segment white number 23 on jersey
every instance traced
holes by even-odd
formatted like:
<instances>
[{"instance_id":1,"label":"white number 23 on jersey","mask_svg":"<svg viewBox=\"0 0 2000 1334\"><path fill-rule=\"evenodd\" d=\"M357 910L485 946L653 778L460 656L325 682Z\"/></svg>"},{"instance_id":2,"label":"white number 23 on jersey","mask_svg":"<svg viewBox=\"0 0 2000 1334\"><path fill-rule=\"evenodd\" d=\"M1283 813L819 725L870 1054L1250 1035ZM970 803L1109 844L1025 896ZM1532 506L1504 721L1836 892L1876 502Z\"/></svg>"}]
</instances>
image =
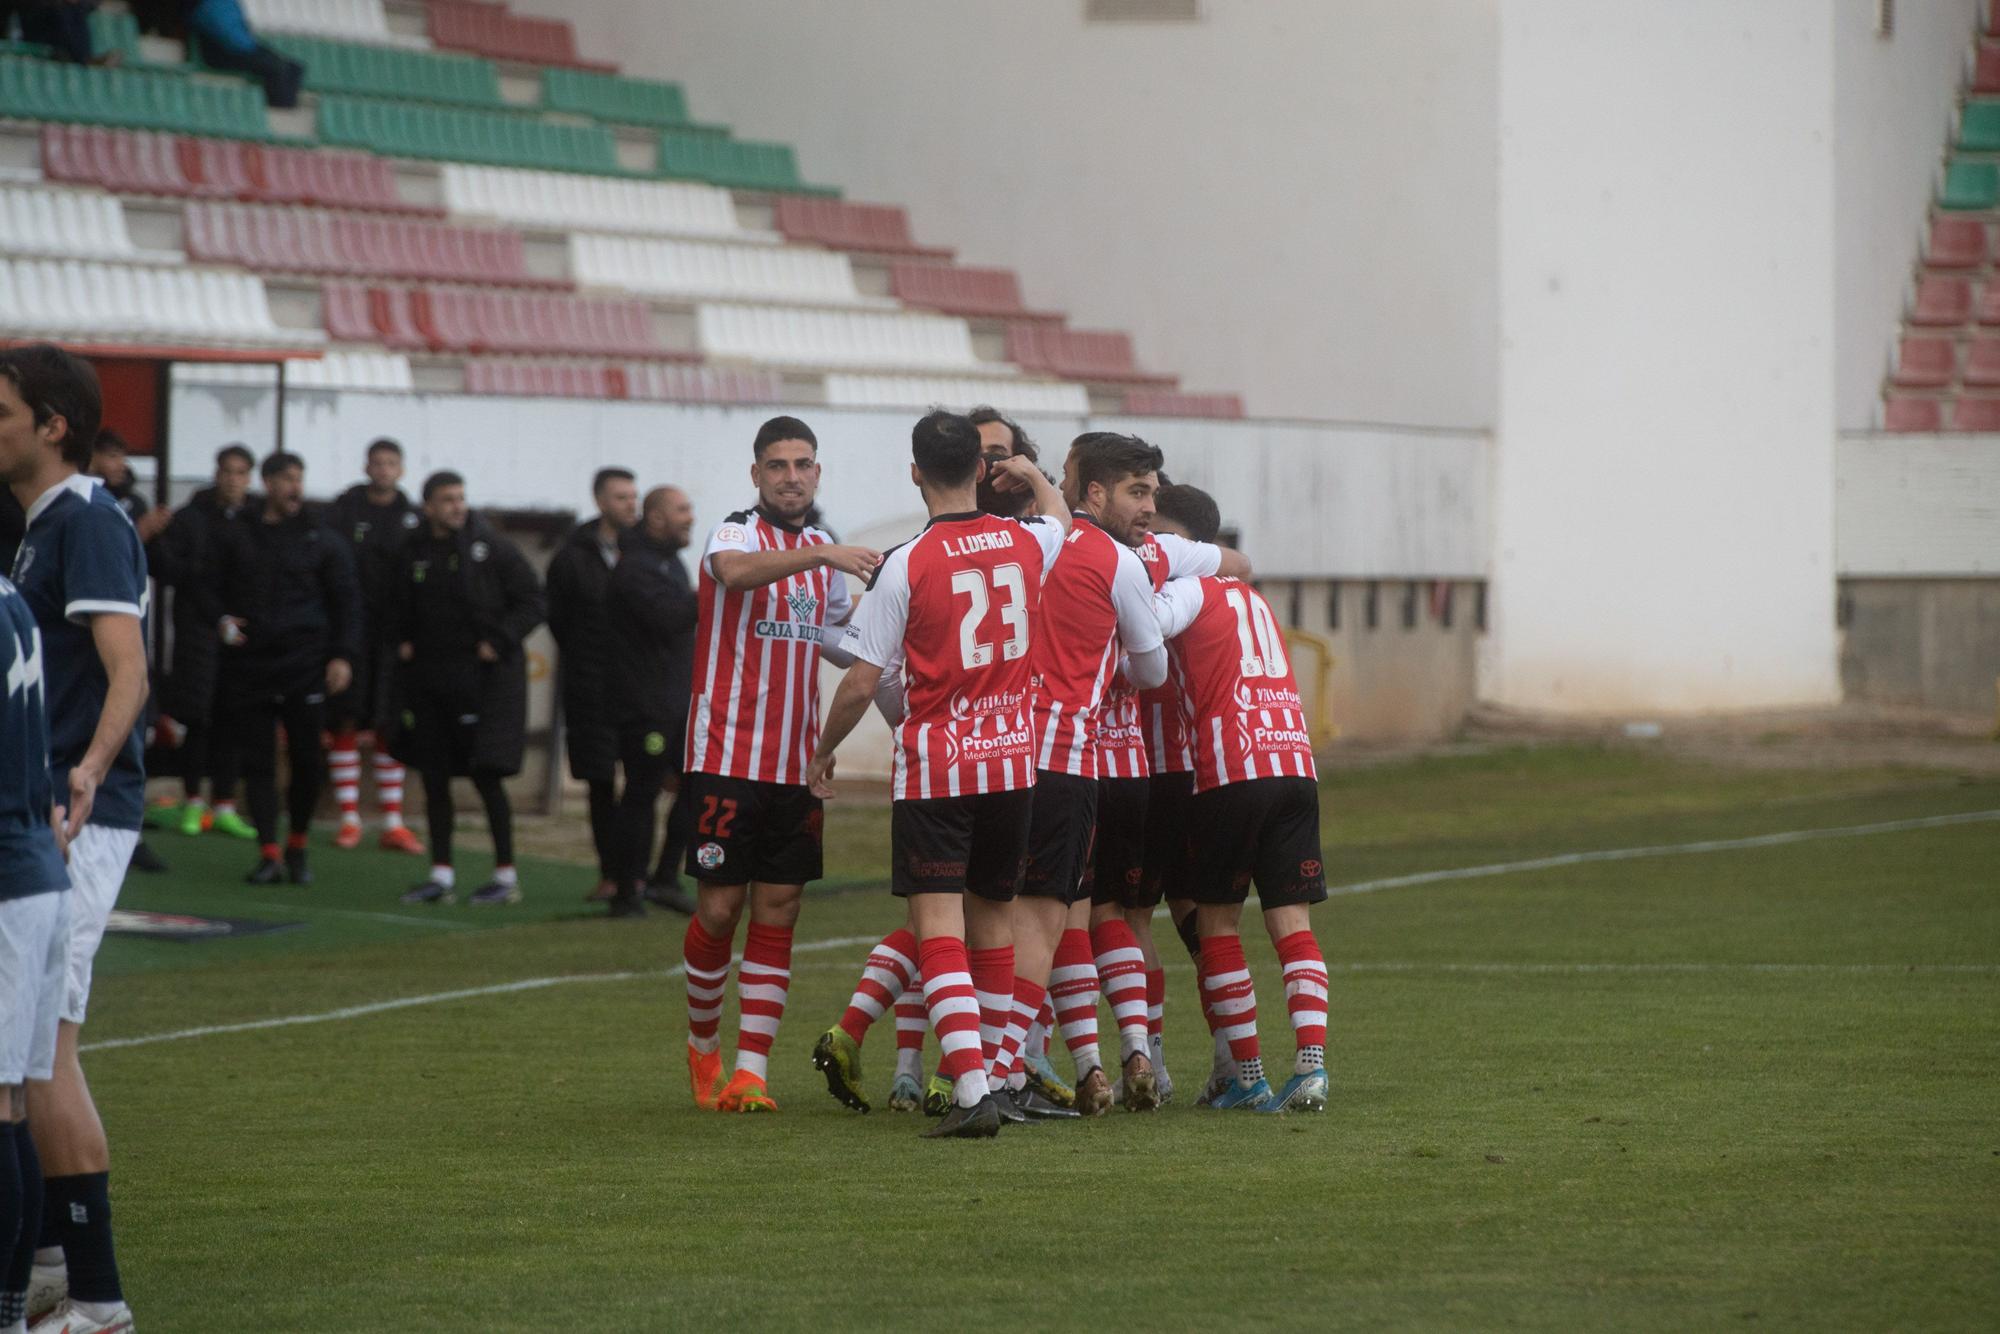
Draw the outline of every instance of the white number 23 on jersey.
<instances>
[{"instance_id":1,"label":"white number 23 on jersey","mask_svg":"<svg viewBox=\"0 0 2000 1334\"><path fill-rule=\"evenodd\" d=\"M1000 650L1002 660L1011 661L1024 657L1029 641L1026 589L1022 566L1008 562L989 571L963 569L953 573L951 583L954 594L967 596L969 605L959 627L962 664L967 670L994 664L996 645L979 641L979 632L992 605L989 587L1001 594L1000 619L1008 635Z\"/></svg>"}]
</instances>

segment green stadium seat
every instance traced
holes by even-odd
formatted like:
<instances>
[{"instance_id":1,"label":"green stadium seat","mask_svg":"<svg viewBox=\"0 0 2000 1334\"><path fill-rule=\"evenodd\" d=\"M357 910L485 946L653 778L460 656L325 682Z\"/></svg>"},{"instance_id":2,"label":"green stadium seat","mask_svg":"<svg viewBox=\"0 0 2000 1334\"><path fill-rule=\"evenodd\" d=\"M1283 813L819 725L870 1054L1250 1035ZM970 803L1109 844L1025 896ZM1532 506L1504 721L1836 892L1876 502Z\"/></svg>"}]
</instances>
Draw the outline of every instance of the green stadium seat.
<instances>
[{"instance_id":1,"label":"green stadium seat","mask_svg":"<svg viewBox=\"0 0 2000 1334\"><path fill-rule=\"evenodd\" d=\"M327 94L319 99L318 128L322 141L399 156L605 174L621 174L612 132L602 125L576 126L552 124L526 114Z\"/></svg>"},{"instance_id":2,"label":"green stadium seat","mask_svg":"<svg viewBox=\"0 0 2000 1334\"><path fill-rule=\"evenodd\" d=\"M2000 207L2000 163L1954 161L1948 166L1939 200L1941 208L1957 210L1986 210Z\"/></svg>"},{"instance_id":3,"label":"green stadium seat","mask_svg":"<svg viewBox=\"0 0 2000 1334\"><path fill-rule=\"evenodd\" d=\"M115 50L126 64L136 64L142 61L137 20L132 14L98 9L91 12L89 20L93 51L100 56Z\"/></svg>"},{"instance_id":4,"label":"green stadium seat","mask_svg":"<svg viewBox=\"0 0 2000 1334\"><path fill-rule=\"evenodd\" d=\"M594 73L576 69L551 67L544 70L542 82L543 104L550 109L587 115L600 120L669 128L686 126L689 122L682 88L672 83Z\"/></svg>"},{"instance_id":5,"label":"green stadium seat","mask_svg":"<svg viewBox=\"0 0 2000 1334\"><path fill-rule=\"evenodd\" d=\"M212 137L265 140L271 138L261 94L247 85L209 83L162 71L90 67L0 55L0 114L28 119L76 122L176 131Z\"/></svg>"},{"instance_id":6,"label":"green stadium seat","mask_svg":"<svg viewBox=\"0 0 2000 1334\"><path fill-rule=\"evenodd\" d=\"M264 38L273 48L306 66L305 86L313 91L485 107L503 106L496 69L490 61L474 57L346 42L279 32Z\"/></svg>"},{"instance_id":7,"label":"green stadium seat","mask_svg":"<svg viewBox=\"0 0 2000 1334\"><path fill-rule=\"evenodd\" d=\"M2000 101L1971 101L1966 104L1961 119L1958 146L1962 150L1974 152L2000 152Z\"/></svg>"},{"instance_id":8,"label":"green stadium seat","mask_svg":"<svg viewBox=\"0 0 2000 1334\"><path fill-rule=\"evenodd\" d=\"M838 192L827 187L807 185L799 179L793 150L789 145L737 140L696 129L664 130L660 137L658 171L664 176L705 181L718 186L778 192L832 195Z\"/></svg>"}]
</instances>

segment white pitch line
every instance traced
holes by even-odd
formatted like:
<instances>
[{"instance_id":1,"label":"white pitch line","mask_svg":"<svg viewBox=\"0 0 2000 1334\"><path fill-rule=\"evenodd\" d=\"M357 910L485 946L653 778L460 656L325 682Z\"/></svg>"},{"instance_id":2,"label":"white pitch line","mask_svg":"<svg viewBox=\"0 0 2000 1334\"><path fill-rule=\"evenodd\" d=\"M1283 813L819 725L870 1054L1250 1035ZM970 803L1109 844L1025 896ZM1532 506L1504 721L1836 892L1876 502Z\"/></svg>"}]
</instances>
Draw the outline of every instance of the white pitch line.
<instances>
[{"instance_id":1,"label":"white pitch line","mask_svg":"<svg viewBox=\"0 0 2000 1334\"><path fill-rule=\"evenodd\" d=\"M1328 961L1328 972L1338 974L1388 973L1561 974L1693 974L1738 973L1763 974L2000 975L2000 963L1939 964L1862 962L1858 963L1811 962L1589 961L1562 962L1504 961L1451 962L1447 961ZM1193 972L1192 962L1163 962L1167 972Z\"/></svg>"},{"instance_id":2,"label":"white pitch line","mask_svg":"<svg viewBox=\"0 0 2000 1334\"><path fill-rule=\"evenodd\" d=\"M615 982L645 979L669 979L683 974L683 964L662 970L563 975L535 978L368 1003L333 1010L104 1040L80 1045L79 1052L95 1052L224 1035L347 1020L395 1010L468 999L540 990L564 985ZM879 942L880 936L872 935L807 942L794 946L794 953L816 952Z\"/></svg>"}]
</instances>

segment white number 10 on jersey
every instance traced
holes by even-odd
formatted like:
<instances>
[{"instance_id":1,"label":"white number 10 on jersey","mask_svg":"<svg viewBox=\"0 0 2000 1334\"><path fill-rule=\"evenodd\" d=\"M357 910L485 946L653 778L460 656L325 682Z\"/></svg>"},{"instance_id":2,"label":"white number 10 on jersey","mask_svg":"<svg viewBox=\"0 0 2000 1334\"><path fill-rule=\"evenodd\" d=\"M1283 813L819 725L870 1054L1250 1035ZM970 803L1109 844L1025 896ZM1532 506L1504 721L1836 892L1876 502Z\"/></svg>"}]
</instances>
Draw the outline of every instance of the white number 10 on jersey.
<instances>
[{"instance_id":1,"label":"white number 10 on jersey","mask_svg":"<svg viewBox=\"0 0 2000 1334\"><path fill-rule=\"evenodd\" d=\"M1289 670L1283 638L1268 607L1261 599L1252 603L1241 589L1232 588L1225 595L1236 616L1242 663L1241 675L1245 678L1284 676Z\"/></svg>"},{"instance_id":2,"label":"white number 10 on jersey","mask_svg":"<svg viewBox=\"0 0 2000 1334\"><path fill-rule=\"evenodd\" d=\"M978 569L964 569L954 572L951 582L954 594L964 594L971 602L959 626L962 663L967 670L994 664L996 645L979 641L979 631L992 604L988 585L989 573ZM1027 605L1024 574L1020 564L1007 563L990 570L991 587L1005 596L1000 608L1001 620L1007 631L1007 639L1000 649L1001 660L1011 661L1025 656L1029 643Z\"/></svg>"}]
</instances>

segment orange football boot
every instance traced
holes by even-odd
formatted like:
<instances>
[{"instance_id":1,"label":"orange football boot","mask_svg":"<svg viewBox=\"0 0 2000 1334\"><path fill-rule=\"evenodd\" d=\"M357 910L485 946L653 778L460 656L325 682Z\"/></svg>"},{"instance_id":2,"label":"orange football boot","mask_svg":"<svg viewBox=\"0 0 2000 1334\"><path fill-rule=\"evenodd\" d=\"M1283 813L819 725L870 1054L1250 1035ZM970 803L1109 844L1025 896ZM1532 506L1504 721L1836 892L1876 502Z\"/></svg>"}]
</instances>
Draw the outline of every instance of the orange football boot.
<instances>
[{"instance_id":1,"label":"orange football boot","mask_svg":"<svg viewBox=\"0 0 2000 1334\"><path fill-rule=\"evenodd\" d=\"M718 1087L723 1081L721 1051L700 1052L691 1043L686 1051L691 1089L697 1107L703 1110L718 1110Z\"/></svg>"},{"instance_id":2,"label":"orange football boot","mask_svg":"<svg viewBox=\"0 0 2000 1334\"><path fill-rule=\"evenodd\" d=\"M718 1111L730 1113L778 1112L778 1106L769 1093L764 1079L746 1071L738 1070L721 1093L716 1104Z\"/></svg>"}]
</instances>

